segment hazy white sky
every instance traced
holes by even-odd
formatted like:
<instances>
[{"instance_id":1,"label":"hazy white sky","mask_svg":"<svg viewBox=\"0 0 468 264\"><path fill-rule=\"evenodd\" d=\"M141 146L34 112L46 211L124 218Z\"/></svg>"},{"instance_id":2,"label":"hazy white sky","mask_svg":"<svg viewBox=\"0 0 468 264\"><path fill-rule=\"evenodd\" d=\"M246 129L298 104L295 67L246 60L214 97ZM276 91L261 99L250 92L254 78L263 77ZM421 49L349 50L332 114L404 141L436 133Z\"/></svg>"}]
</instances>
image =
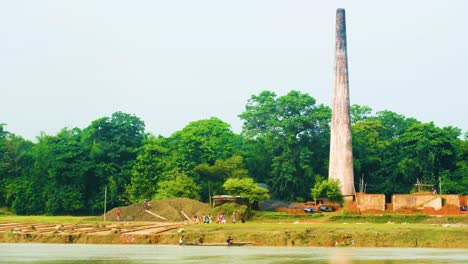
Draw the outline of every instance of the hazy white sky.
<instances>
[{"instance_id":1,"label":"hazy white sky","mask_svg":"<svg viewBox=\"0 0 468 264\"><path fill-rule=\"evenodd\" d=\"M38 1L0 1L0 123L7 123L6 130L32 140L42 131L52 135L65 127L85 127L98 118L120 111L136 115L146 122L146 132L168 136L193 121L215 116L232 125L234 132L240 133L242 124L238 117L251 95L267 89L282 95L293 89L310 94L319 102L330 106L332 98L335 16L337 7L346 9L351 104L367 105L377 111L387 109L424 122L433 121L439 126L453 125L467 131L468 71L468 1L397 0L389 1L238 0L234 1L209 0L87 1L42 0Z\"/></svg>"}]
</instances>

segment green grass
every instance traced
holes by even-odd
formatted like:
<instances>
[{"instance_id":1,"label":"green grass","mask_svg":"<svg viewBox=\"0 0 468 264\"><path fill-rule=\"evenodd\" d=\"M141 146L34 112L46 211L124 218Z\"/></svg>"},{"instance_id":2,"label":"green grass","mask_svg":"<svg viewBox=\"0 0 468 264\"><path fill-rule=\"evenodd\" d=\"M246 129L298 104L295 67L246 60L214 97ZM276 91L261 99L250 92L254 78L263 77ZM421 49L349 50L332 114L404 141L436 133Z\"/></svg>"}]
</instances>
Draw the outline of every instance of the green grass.
<instances>
[{"instance_id":1,"label":"green grass","mask_svg":"<svg viewBox=\"0 0 468 264\"><path fill-rule=\"evenodd\" d=\"M452 216L429 216L420 214L412 215L385 214L377 215L364 215L352 214L347 212L339 213L318 213L302 215L290 215L284 212L268 212L254 211L252 218L247 220L245 224L257 223L261 224L271 222L277 224L278 222L291 223L298 222L299 224L302 222L327 223L334 223L338 224L347 223L369 223L382 224L390 223L400 224L405 223L438 224L458 224L456 223L468 224L468 215ZM69 223L73 224L80 223L103 223L103 218L96 216L17 216L5 211L0 211L0 223L11 223L15 222L22 223ZM243 225L239 221L238 225Z\"/></svg>"},{"instance_id":2,"label":"green grass","mask_svg":"<svg viewBox=\"0 0 468 264\"><path fill-rule=\"evenodd\" d=\"M10 209L4 207L0 207L0 217L3 216L13 215L13 214Z\"/></svg>"},{"instance_id":3,"label":"green grass","mask_svg":"<svg viewBox=\"0 0 468 264\"><path fill-rule=\"evenodd\" d=\"M357 243L353 246L368 247L447 247L464 248L468 247L468 242L464 239L468 234L465 226L447 226L421 223L406 224L402 223L346 223L334 222L322 223L300 222L296 224L292 222L277 222L271 221L260 222L256 221L243 224L232 224L192 225L184 227L187 240L196 241L200 237L204 237L207 242L218 242L228 236L232 236L238 241L256 241L256 245L293 246L335 246L336 240L339 246L351 246L352 240Z\"/></svg>"},{"instance_id":4,"label":"green grass","mask_svg":"<svg viewBox=\"0 0 468 264\"><path fill-rule=\"evenodd\" d=\"M457 216L452 216L436 217L432 217L427 219L422 223L431 224L458 224L456 223L464 224L468 225L468 215L461 215Z\"/></svg>"},{"instance_id":5,"label":"green grass","mask_svg":"<svg viewBox=\"0 0 468 264\"><path fill-rule=\"evenodd\" d=\"M249 221L312 221L323 220L326 218L324 213L317 213L301 215L291 215L284 212L280 212L260 211L254 211L252 217Z\"/></svg>"},{"instance_id":6,"label":"green grass","mask_svg":"<svg viewBox=\"0 0 468 264\"><path fill-rule=\"evenodd\" d=\"M452 216L432 216L420 214L406 215L392 214L386 213L378 215L365 215L351 214L347 212L342 213L334 214L330 216L327 220L327 222L333 222L340 223L338 222L355 223L376 223L380 224L389 223L395 223L399 224L404 223L410 223L433 224L454 224L459 223L464 224L468 224L468 215Z\"/></svg>"},{"instance_id":7,"label":"green grass","mask_svg":"<svg viewBox=\"0 0 468 264\"><path fill-rule=\"evenodd\" d=\"M420 214L412 215L383 214L379 215L359 215L353 214L343 213L341 214L336 214L332 216L327 220L330 222L339 222L360 223L364 222L373 223L420 223L432 217L430 216Z\"/></svg>"},{"instance_id":8,"label":"green grass","mask_svg":"<svg viewBox=\"0 0 468 264\"><path fill-rule=\"evenodd\" d=\"M85 223L98 223L104 221L98 220L97 216L39 216L35 215L31 216L27 216L5 215L0 215L0 223L53 223L51 224L60 223L68 223L72 224Z\"/></svg>"}]
</instances>

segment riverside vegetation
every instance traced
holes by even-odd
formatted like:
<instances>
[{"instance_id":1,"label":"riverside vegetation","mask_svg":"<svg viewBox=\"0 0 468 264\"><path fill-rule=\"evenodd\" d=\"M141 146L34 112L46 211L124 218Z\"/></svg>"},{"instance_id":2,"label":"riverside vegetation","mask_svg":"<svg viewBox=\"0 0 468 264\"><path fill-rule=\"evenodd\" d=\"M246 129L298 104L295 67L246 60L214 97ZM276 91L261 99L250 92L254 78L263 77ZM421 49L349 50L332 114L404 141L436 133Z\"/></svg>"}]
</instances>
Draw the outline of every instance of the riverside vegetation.
<instances>
[{"instance_id":1,"label":"riverside vegetation","mask_svg":"<svg viewBox=\"0 0 468 264\"><path fill-rule=\"evenodd\" d=\"M97 215L112 208L109 217L115 216L113 210L140 203L147 199L152 201L183 197L193 199L207 204L212 194L242 195L252 204L269 198L280 201L297 202L311 201L314 196L331 196L328 191L318 194L313 191L315 186L321 186L328 173L331 109L307 94L293 90L280 97L272 91L263 91L249 99L239 116L243 122L242 130L239 134L233 132L229 124L215 117L194 121L167 137L146 132L144 121L132 114L116 112L109 117L98 118L83 128L64 128L55 135L40 134L34 142L9 132L0 119L0 207L17 215L71 215L80 218L29 218L32 225L38 221L65 223L97 220L96 225L104 225L100 219L91 220L77 216ZM433 122L426 123L386 110L374 113L370 107L353 105L351 111L354 175L363 176L365 192L385 194L387 198L396 193L410 193L417 182L437 186L439 194L468 194L468 133L456 127L438 127ZM201 239L223 241L228 234L239 240L251 240L259 245L335 245L416 246L466 247L466 242L458 241L466 236L466 227L453 225L448 218L434 225L408 219L397 221L400 216L386 216L363 219L345 215L315 215L287 220L288 215L254 213L246 224L214 225L188 225L184 227L186 239ZM169 232L148 237L135 237L135 242L176 243L177 233ZM24 239L49 240L51 236L43 235L22 237L12 232L4 232L1 237L4 242ZM74 242L85 242L91 236L78 234L67 237ZM19 216L2 215L0 221L20 222ZM94 237L107 243L123 242L111 236ZM132 222L147 221L132 218ZM140 216L152 217L142 212Z\"/></svg>"},{"instance_id":2,"label":"riverside vegetation","mask_svg":"<svg viewBox=\"0 0 468 264\"><path fill-rule=\"evenodd\" d=\"M229 181L246 185L254 183L264 183L268 185L271 196L275 200L300 202L312 200L311 189L327 177L328 171L331 108L319 103L308 94L293 90L285 95L279 96L270 91L263 91L247 100L244 111L239 115L243 122L241 134L234 133L229 124L215 117L194 121L167 137L157 135L158 131L146 132L144 121L134 115L116 111L109 117L98 118L83 128L64 128L55 135L39 134L34 143L8 131L7 126L0 121L0 206L9 208L19 215L95 215L104 211L104 207L113 208L150 200L178 197L185 197L207 202L210 194L240 194L238 188L226 189L224 184ZM387 110L374 113L370 107L353 105L351 111L354 169L354 175L363 176L367 193L381 193L389 197L395 193L410 193L415 183L420 182L437 186L439 194L468 194L468 145L466 139L468 134L455 127L438 127L433 122L425 123ZM262 195L249 195L252 200L260 199ZM235 182L238 178L244 182Z\"/></svg>"}]
</instances>

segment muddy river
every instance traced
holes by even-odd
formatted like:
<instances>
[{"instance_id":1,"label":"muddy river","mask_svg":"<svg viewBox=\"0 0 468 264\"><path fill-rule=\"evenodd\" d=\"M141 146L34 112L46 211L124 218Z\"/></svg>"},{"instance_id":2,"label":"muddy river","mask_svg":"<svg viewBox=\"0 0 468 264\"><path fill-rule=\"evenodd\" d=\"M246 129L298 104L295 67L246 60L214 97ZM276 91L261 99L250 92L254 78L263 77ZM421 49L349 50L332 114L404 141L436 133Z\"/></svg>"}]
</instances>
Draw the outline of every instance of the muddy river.
<instances>
[{"instance_id":1,"label":"muddy river","mask_svg":"<svg viewBox=\"0 0 468 264\"><path fill-rule=\"evenodd\" d=\"M254 247L246 246L240 247L234 246L230 247L224 246L178 246L156 245L101 245L79 244L0 244L0 263L130 263L202 263L206 264L233 263L240 264L249 263L369 263L468 263L468 249L443 249L421 248L327 248L305 247Z\"/></svg>"}]
</instances>

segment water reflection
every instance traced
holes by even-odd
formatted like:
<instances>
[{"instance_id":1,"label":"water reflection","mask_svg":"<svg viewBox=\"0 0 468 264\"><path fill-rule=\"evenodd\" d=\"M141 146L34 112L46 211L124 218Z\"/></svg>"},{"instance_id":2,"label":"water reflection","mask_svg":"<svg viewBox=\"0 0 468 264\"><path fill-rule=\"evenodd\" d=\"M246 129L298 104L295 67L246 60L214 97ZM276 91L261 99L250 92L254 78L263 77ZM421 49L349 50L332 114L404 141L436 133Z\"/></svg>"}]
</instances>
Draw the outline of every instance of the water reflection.
<instances>
[{"instance_id":1,"label":"water reflection","mask_svg":"<svg viewBox=\"0 0 468 264\"><path fill-rule=\"evenodd\" d=\"M325 248L303 247L207 247L135 245L46 244L0 244L0 263L114 263L201 263L208 264L231 263L273 263L277 264L290 263L337 263L342 264L357 263L465 263L468 258L468 249L432 249L410 248Z\"/></svg>"}]
</instances>

